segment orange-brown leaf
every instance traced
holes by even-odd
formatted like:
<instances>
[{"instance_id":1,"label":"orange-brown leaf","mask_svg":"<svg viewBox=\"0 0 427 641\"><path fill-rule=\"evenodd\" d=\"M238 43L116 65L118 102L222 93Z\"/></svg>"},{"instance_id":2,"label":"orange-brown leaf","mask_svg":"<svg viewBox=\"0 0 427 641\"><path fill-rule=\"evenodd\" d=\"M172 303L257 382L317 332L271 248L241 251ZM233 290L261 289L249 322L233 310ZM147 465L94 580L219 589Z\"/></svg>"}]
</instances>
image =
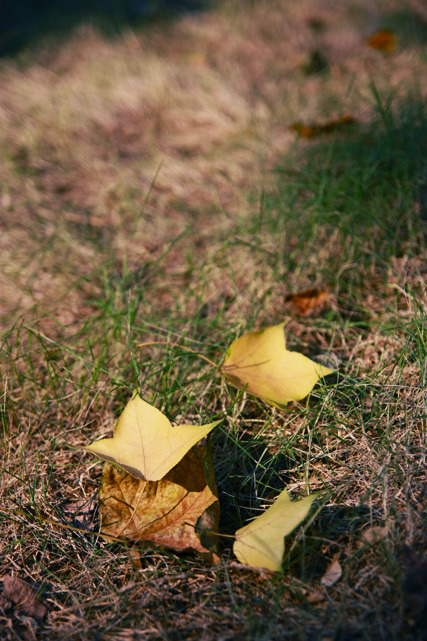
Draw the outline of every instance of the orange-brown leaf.
<instances>
[{"instance_id":1,"label":"orange-brown leaf","mask_svg":"<svg viewBox=\"0 0 427 641\"><path fill-rule=\"evenodd\" d=\"M291 303L294 307L297 313L302 316L308 316L314 309L323 307L333 299L332 294L323 290L313 288L315 289L310 289L286 296L285 301Z\"/></svg>"},{"instance_id":2,"label":"orange-brown leaf","mask_svg":"<svg viewBox=\"0 0 427 641\"><path fill-rule=\"evenodd\" d=\"M396 38L393 32L387 29L382 29L384 30L380 30L369 37L365 42L371 47L377 49L385 53L390 53L394 51L396 47Z\"/></svg>"},{"instance_id":3,"label":"orange-brown leaf","mask_svg":"<svg viewBox=\"0 0 427 641\"><path fill-rule=\"evenodd\" d=\"M310 138L325 134L331 133L336 130L356 122L355 118L349 114L345 114L340 117L324 123L312 123L308 124L300 122L296 122L290 125L289 129L298 133L301 137Z\"/></svg>"},{"instance_id":4,"label":"orange-brown leaf","mask_svg":"<svg viewBox=\"0 0 427 641\"><path fill-rule=\"evenodd\" d=\"M296 132L302 137L306 138L310 138L314 137L319 134L319 127L313 124L308 125L298 121L299 122L292 123L289 127L289 129Z\"/></svg>"},{"instance_id":5,"label":"orange-brown leaf","mask_svg":"<svg viewBox=\"0 0 427 641\"><path fill-rule=\"evenodd\" d=\"M210 558L215 558L215 537L209 537L209 532L200 532L205 528L210 531L217 532L219 519L219 505L211 454L206 445L197 445L192 448L177 465L158 481L146 481L135 477L123 470L106 462L100 493L101 529L103 533L117 537L123 537L136 542L149 541L157 545L169 547L179 551L192 549Z\"/></svg>"}]
</instances>

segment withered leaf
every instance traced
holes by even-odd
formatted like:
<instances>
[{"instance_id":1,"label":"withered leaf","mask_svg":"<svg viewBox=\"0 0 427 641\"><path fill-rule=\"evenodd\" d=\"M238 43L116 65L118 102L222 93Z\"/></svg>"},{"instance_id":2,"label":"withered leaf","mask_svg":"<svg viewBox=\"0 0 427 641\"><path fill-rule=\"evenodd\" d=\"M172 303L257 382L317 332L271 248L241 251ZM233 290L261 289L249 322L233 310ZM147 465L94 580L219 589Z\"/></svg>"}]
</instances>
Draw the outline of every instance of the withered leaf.
<instances>
[{"instance_id":1,"label":"withered leaf","mask_svg":"<svg viewBox=\"0 0 427 641\"><path fill-rule=\"evenodd\" d=\"M325 572L320 581L321 585L327 587L331 587L341 578L342 574L342 568L339 561L339 554L336 554L328 566Z\"/></svg>"},{"instance_id":2,"label":"withered leaf","mask_svg":"<svg viewBox=\"0 0 427 641\"><path fill-rule=\"evenodd\" d=\"M42 625L45 618L48 612L48 608L41 600L31 585L16 576L5 575L0 583L0 617L3 623L7 619L12 636L7 638L20 639L23 641L33 641L36 637L38 628Z\"/></svg>"},{"instance_id":3,"label":"withered leaf","mask_svg":"<svg viewBox=\"0 0 427 641\"><path fill-rule=\"evenodd\" d=\"M350 114L345 114L340 117L324 123L306 123L298 122L292 123L289 127L290 130L294 131L304 138L310 138L319 136L323 134L328 134L334 131L355 123L356 119Z\"/></svg>"},{"instance_id":4,"label":"withered leaf","mask_svg":"<svg viewBox=\"0 0 427 641\"><path fill-rule=\"evenodd\" d=\"M318 309L323 307L333 299L333 295L330 293L320 289L314 288L299 292L295 294L290 294L286 296L285 301L291 303L294 307L299 315L306 316L310 314L314 309Z\"/></svg>"},{"instance_id":5,"label":"withered leaf","mask_svg":"<svg viewBox=\"0 0 427 641\"><path fill-rule=\"evenodd\" d=\"M3 588L0 594L0 608L4 610L12 610L15 615L22 615L40 620L44 619L48 611L46 605L41 601L36 592L27 582L15 576L7 575L2 578Z\"/></svg>"},{"instance_id":6,"label":"withered leaf","mask_svg":"<svg viewBox=\"0 0 427 641\"><path fill-rule=\"evenodd\" d=\"M385 53L389 53L393 52L396 46L396 38L393 32L387 29L383 29L378 31L369 37L365 42L371 47L377 49Z\"/></svg>"},{"instance_id":7,"label":"withered leaf","mask_svg":"<svg viewBox=\"0 0 427 641\"><path fill-rule=\"evenodd\" d=\"M362 535L362 539L361 544L366 544L371 545L376 544L383 540L383 539L387 537L388 533L388 529L385 525L384 527L378 526L372 526L365 530Z\"/></svg>"},{"instance_id":8,"label":"withered leaf","mask_svg":"<svg viewBox=\"0 0 427 641\"><path fill-rule=\"evenodd\" d=\"M79 499L75 501L64 501L62 508L63 514L72 521L72 526L87 530L94 530L96 526L96 515L98 507L96 497L95 495L88 499Z\"/></svg>"},{"instance_id":9,"label":"withered leaf","mask_svg":"<svg viewBox=\"0 0 427 641\"><path fill-rule=\"evenodd\" d=\"M200 444L193 447L176 466L159 481L146 481L135 477L127 472L108 463L104 467L104 473L99 495L102 533L131 540L136 542L147 541L179 551L192 549L211 559L215 559L217 546L217 541L214 533L218 532L219 514L219 503L210 448L205 444Z\"/></svg>"}]
</instances>

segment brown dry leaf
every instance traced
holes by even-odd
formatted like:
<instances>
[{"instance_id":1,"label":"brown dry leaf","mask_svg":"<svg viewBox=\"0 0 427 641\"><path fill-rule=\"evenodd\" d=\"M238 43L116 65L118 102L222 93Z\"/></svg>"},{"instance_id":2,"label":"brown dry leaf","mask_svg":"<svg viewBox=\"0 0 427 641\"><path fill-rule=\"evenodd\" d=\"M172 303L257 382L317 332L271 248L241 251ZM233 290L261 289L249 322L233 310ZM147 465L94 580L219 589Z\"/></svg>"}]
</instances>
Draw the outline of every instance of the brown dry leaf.
<instances>
[{"instance_id":1,"label":"brown dry leaf","mask_svg":"<svg viewBox=\"0 0 427 641\"><path fill-rule=\"evenodd\" d=\"M14 614L24 615L36 619L43 620L48 612L47 608L42 602L33 588L27 583L18 577L7 575L2 578L3 584L3 588L0 594L0 608L4 610L13 610Z\"/></svg>"},{"instance_id":2,"label":"brown dry leaf","mask_svg":"<svg viewBox=\"0 0 427 641\"><path fill-rule=\"evenodd\" d=\"M15 576L7 575L2 578L3 585L0 594L0 616L3 622L7 621L7 625L12 632L13 638L20 639L24 641L34 641L37 634L37 630L44 620L48 612L48 608L39 598L36 592L29 584Z\"/></svg>"},{"instance_id":3,"label":"brown dry leaf","mask_svg":"<svg viewBox=\"0 0 427 641\"><path fill-rule=\"evenodd\" d=\"M321 585L326 587L330 587L334 585L338 581L342 575L342 569L339 560L339 554L335 554L333 558L326 571L322 577L320 581Z\"/></svg>"},{"instance_id":4,"label":"brown dry leaf","mask_svg":"<svg viewBox=\"0 0 427 641\"><path fill-rule=\"evenodd\" d=\"M146 481L135 477L107 462L104 467L104 473L99 495L102 533L135 541L149 541L157 545L169 547L179 551L192 549L216 561L217 538L214 533L218 532L219 514L219 503L210 448L204 443L193 447L176 466L159 481Z\"/></svg>"},{"instance_id":5,"label":"brown dry leaf","mask_svg":"<svg viewBox=\"0 0 427 641\"><path fill-rule=\"evenodd\" d=\"M391 31L387 29L383 29L378 31L369 37L365 42L371 47L377 49L385 53L390 53L394 51L396 47L396 39L395 34Z\"/></svg>"},{"instance_id":6,"label":"brown dry leaf","mask_svg":"<svg viewBox=\"0 0 427 641\"><path fill-rule=\"evenodd\" d=\"M365 530L362 535L362 544L366 544L370 545L375 544L382 540L386 537L388 533L388 527L373 526Z\"/></svg>"},{"instance_id":7,"label":"brown dry leaf","mask_svg":"<svg viewBox=\"0 0 427 641\"><path fill-rule=\"evenodd\" d=\"M139 550L135 548L130 548L128 552L131 563L133 569L140 570L142 569L141 555Z\"/></svg>"},{"instance_id":8,"label":"brown dry leaf","mask_svg":"<svg viewBox=\"0 0 427 641\"><path fill-rule=\"evenodd\" d=\"M305 600L311 604L317 604L322 602L325 601L326 597L323 593L316 591L313 590L305 594Z\"/></svg>"},{"instance_id":9,"label":"brown dry leaf","mask_svg":"<svg viewBox=\"0 0 427 641\"><path fill-rule=\"evenodd\" d=\"M309 289L297 293L286 296L285 301L292 303L297 313L302 316L308 316L316 307L318 311L322 307L324 307L328 303L333 300L333 295L330 293L320 289Z\"/></svg>"},{"instance_id":10,"label":"brown dry leaf","mask_svg":"<svg viewBox=\"0 0 427 641\"><path fill-rule=\"evenodd\" d=\"M301 122L296 122L290 125L289 129L298 133L301 137L310 138L325 134L331 133L336 130L355 123L356 119L350 114L345 114L336 119L333 119L325 123L315 124L316 123L305 124Z\"/></svg>"}]
</instances>

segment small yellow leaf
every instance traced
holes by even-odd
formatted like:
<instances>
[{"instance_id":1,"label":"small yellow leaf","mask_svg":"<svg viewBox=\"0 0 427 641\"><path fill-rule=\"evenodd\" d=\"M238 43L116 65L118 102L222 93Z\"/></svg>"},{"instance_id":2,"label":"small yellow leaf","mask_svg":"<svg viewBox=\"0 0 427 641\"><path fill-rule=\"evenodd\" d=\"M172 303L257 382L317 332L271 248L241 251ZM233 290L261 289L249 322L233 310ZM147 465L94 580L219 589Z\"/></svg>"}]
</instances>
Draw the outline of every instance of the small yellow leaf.
<instances>
[{"instance_id":1,"label":"small yellow leaf","mask_svg":"<svg viewBox=\"0 0 427 641\"><path fill-rule=\"evenodd\" d=\"M320 377L330 374L332 370L313 361L299 353L287 350L284 331L284 323L272 327L247 334L235 340L228 349L221 370L224 376L238 389L245 389L248 393L261 398L278 407L285 405L290 401L300 400L309 394L313 387Z\"/></svg>"},{"instance_id":2,"label":"small yellow leaf","mask_svg":"<svg viewBox=\"0 0 427 641\"><path fill-rule=\"evenodd\" d=\"M156 481L162 478L182 459L192 446L207 435L220 421L200 426L185 425L173 427L165 415L135 394L125 408L116 425L114 432L114 437L102 439L82 449L93 453L101 459L112 462L136 477L145 480Z\"/></svg>"},{"instance_id":3,"label":"small yellow leaf","mask_svg":"<svg viewBox=\"0 0 427 641\"><path fill-rule=\"evenodd\" d=\"M297 501L291 501L286 488L279 495L273 505L247 525L237 531L235 535L236 539L233 548L233 552L241 563L257 568L263 568L273 571L280 571L284 552L284 537L297 527L307 515L315 496L314 494Z\"/></svg>"}]
</instances>

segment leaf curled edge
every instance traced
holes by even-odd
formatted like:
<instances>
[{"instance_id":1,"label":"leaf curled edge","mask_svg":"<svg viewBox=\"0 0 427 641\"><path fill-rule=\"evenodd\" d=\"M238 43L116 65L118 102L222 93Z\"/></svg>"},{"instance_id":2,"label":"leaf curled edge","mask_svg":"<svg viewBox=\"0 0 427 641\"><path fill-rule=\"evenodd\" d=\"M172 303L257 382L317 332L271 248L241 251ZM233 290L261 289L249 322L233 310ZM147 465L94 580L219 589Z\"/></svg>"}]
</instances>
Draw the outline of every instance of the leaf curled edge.
<instances>
[{"instance_id":1,"label":"leaf curled edge","mask_svg":"<svg viewBox=\"0 0 427 641\"><path fill-rule=\"evenodd\" d=\"M244 335L232 342L227 351L221 370L224 376L238 389L245 389L248 393L261 398L279 408L291 401L297 401L307 396L320 378L333 372L330 369L315 362L303 355L286 349L286 341L283 323L271 327Z\"/></svg>"},{"instance_id":2,"label":"leaf curled edge","mask_svg":"<svg viewBox=\"0 0 427 641\"><path fill-rule=\"evenodd\" d=\"M306 517L316 496L313 494L297 501L291 501L286 488L279 495L271 506L247 525L236 531L233 552L241 563L257 568L263 568L275 572L281 571L284 551L284 537L291 533Z\"/></svg>"}]
</instances>

